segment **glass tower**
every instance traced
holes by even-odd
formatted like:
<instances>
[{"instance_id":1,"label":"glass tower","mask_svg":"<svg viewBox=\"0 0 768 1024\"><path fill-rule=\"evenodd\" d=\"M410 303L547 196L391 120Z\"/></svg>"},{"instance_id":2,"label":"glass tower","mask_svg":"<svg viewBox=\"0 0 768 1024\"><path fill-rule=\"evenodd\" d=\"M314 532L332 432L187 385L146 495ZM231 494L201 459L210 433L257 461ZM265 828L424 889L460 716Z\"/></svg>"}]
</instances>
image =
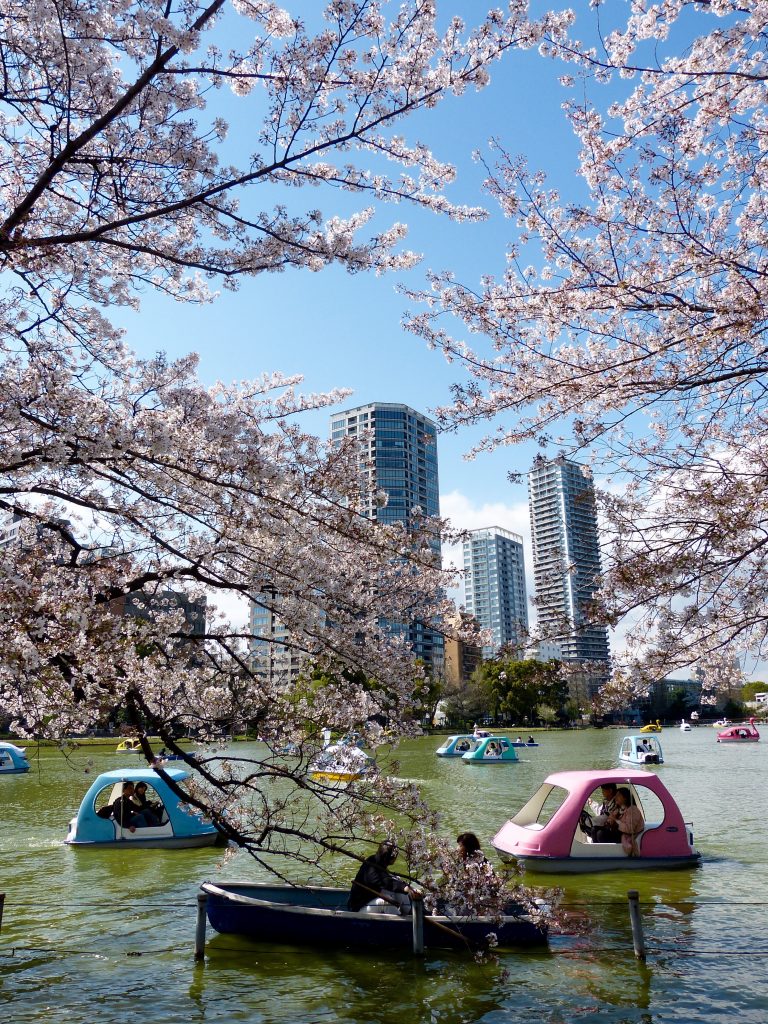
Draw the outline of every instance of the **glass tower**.
<instances>
[{"instance_id":1,"label":"glass tower","mask_svg":"<svg viewBox=\"0 0 768 1024\"><path fill-rule=\"evenodd\" d=\"M465 604L467 612L475 618L483 628L492 632L493 638L491 645L483 646L483 658L491 658L507 645L521 647L525 645L528 623L523 544L521 536L497 527L472 531L463 545L465 581Z\"/></svg>"},{"instance_id":2,"label":"glass tower","mask_svg":"<svg viewBox=\"0 0 768 1024\"><path fill-rule=\"evenodd\" d=\"M361 447L360 461L365 497L364 511L369 517L383 523L408 522L412 511L418 507L425 516L439 516L439 496L436 425L431 420L408 406L394 403L372 403L334 414L331 418L331 440L336 441L352 436L359 438ZM441 671L443 662L443 639L441 635L418 621L408 625L408 639L415 654L433 671ZM387 504L381 508L372 497L377 490L387 492ZM388 629L401 629L397 624L387 623ZM439 546L434 555L439 560Z\"/></svg>"},{"instance_id":3,"label":"glass tower","mask_svg":"<svg viewBox=\"0 0 768 1024\"><path fill-rule=\"evenodd\" d=\"M561 457L549 461L538 455L529 474L529 497L533 553L533 565L539 621L545 633L556 639L560 658L567 662L592 661L607 663L610 656L607 627L588 622L588 607L593 597L601 569L597 516L593 481L587 468Z\"/></svg>"}]
</instances>

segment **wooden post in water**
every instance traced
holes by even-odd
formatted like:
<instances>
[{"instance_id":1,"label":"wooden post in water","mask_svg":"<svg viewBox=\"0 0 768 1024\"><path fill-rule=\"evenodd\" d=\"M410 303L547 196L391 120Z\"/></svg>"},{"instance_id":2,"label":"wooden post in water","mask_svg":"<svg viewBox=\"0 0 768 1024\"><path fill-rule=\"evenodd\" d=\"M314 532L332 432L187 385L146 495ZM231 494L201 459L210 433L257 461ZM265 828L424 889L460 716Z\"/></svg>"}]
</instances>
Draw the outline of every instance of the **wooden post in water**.
<instances>
[{"instance_id":1,"label":"wooden post in water","mask_svg":"<svg viewBox=\"0 0 768 1024\"><path fill-rule=\"evenodd\" d=\"M2 927L3 910L4 910L5 893L0 893L0 931Z\"/></svg>"},{"instance_id":2,"label":"wooden post in water","mask_svg":"<svg viewBox=\"0 0 768 1024\"><path fill-rule=\"evenodd\" d=\"M199 961L204 960L205 954L206 930L206 914L207 894L203 891L197 893L197 916L195 942L195 960Z\"/></svg>"},{"instance_id":3,"label":"wooden post in water","mask_svg":"<svg viewBox=\"0 0 768 1024\"><path fill-rule=\"evenodd\" d=\"M637 890L629 890L628 894L629 910L635 956L642 961L646 961L646 952L642 920L639 905L639 894Z\"/></svg>"},{"instance_id":4,"label":"wooden post in water","mask_svg":"<svg viewBox=\"0 0 768 1024\"><path fill-rule=\"evenodd\" d=\"M424 955L424 904L423 899L419 898L411 900L412 914L413 944L413 949L414 955Z\"/></svg>"}]
</instances>

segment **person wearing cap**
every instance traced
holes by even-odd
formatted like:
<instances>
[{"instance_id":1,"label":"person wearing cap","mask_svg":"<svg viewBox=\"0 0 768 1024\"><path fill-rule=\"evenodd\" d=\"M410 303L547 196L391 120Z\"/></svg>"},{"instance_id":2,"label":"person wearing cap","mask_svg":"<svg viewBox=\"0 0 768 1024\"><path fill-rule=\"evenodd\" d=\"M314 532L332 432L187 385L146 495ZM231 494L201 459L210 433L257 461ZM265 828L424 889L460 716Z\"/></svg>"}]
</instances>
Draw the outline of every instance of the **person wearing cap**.
<instances>
[{"instance_id":1,"label":"person wearing cap","mask_svg":"<svg viewBox=\"0 0 768 1024\"><path fill-rule=\"evenodd\" d=\"M387 840L380 844L376 852L363 861L352 883L349 900L349 910L358 911L369 906L397 905L404 914L410 913L411 898L420 898L421 894L401 879L391 874L387 869L396 861L399 852L396 843Z\"/></svg>"}]
</instances>

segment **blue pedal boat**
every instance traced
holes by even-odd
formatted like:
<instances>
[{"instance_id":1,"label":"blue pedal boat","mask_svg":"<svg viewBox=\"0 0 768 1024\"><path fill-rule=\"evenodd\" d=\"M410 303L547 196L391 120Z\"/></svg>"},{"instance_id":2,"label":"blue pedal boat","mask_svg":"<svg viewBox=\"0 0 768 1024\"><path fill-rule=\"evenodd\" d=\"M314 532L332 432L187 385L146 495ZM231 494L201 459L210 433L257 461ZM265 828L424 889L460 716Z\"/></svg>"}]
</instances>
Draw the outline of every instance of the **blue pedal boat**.
<instances>
[{"instance_id":1,"label":"blue pedal boat","mask_svg":"<svg viewBox=\"0 0 768 1024\"><path fill-rule=\"evenodd\" d=\"M618 758L621 763L636 765L664 764L664 759L660 742L656 736L652 734L644 735L629 735L622 738L620 745Z\"/></svg>"},{"instance_id":2,"label":"blue pedal boat","mask_svg":"<svg viewBox=\"0 0 768 1024\"><path fill-rule=\"evenodd\" d=\"M327 887L278 885L244 882L205 882L200 888L207 895L206 908L210 925L219 933L240 935L269 943L381 950L413 950L413 924L410 916L401 916L394 907L367 908L356 912L348 910L349 889ZM486 946L489 933L495 933L501 946L541 946L547 943L547 928L531 920L520 905L510 904L508 913L499 921L491 917L465 918L443 915L424 915L424 943L427 948L467 949Z\"/></svg>"},{"instance_id":3,"label":"blue pedal boat","mask_svg":"<svg viewBox=\"0 0 768 1024\"><path fill-rule=\"evenodd\" d=\"M10 742L2 741L0 744L0 774L19 774L29 772L30 766L26 756L25 748L21 748Z\"/></svg>"},{"instance_id":4,"label":"blue pedal boat","mask_svg":"<svg viewBox=\"0 0 768 1024\"><path fill-rule=\"evenodd\" d=\"M199 812L186 805L151 767L144 768L112 770L99 775L84 796L77 814L71 821L65 843L75 846L126 848L178 849L214 845L221 835L210 821L205 820ZM148 785L147 798L159 805L160 826L136 827L134 831L122 826L110 813L109 808L122 793L123 782L144 782ZM166 767L164 771L177 785L190 776L190 772L174 767Z\"/></svg>"},{"instance_id":5,"label":"blue pedal boat","mask_svg":"<svg viewBox=\"0 0 768 1024\"><path fill-rule=\"evenodd\" d=\"M449 736L439 748L435 752L438 757L462 757L466 753L476 749L480 741L478 737L472 734L460 734Z\"/></svg>"},{"instance_id":6,"label":"blue pedal boat","mask_svg":"<svg viewBox=\"0 0 768 1024\"><path fill-rule=\"evenodd\" d=\"M517 752L511 741L505 737L499 736L490 736L481 740L476 749L466 753L461 757L464 763L481 765L506 764L520 761Z\"/></svg>"}]
</instances>

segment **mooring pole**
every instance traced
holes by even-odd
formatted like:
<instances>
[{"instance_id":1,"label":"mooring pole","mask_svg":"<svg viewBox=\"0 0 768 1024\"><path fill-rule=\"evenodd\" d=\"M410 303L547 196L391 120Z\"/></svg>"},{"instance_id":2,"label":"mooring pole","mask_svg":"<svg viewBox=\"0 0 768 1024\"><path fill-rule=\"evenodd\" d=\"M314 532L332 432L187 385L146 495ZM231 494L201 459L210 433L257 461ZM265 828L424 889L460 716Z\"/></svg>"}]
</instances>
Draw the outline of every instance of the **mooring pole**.
<instances>
[{"instance_id":1,"label":"mooring pole","mask_svg":"<svg viewBox=\"0 0 768 1024\"><path fill-rule=\"evenodd\" d=\"M628 895L629 909L632 932L634 950L636 958L645 961L646 957L646 952L642 920L639 905L639 894L637 890L629 890Z\"/></svg>"},{"instance_id":2,"label":"mooring pole","mask_svg":"<svg viewBox=\"0 0 768 1024\"><path fill-rule=\"evenodd\" d=\"M205 954L206 930L206 914L207 894L202 891L197 894L197 916L195 942L195 960L199 961L204 960Z\"/></svg>"},{"instance_id":3,"label":"mooring pole","mask_svg":"<svg viewBox=\"0 0 768 1024\"><path fill-rule=\"evenodd\" d=\"M2 927L3 910L4 910L5 893L0 893L0 931Z\"/></svg>"},{"instance_id":4,"label":"mooring pole","mask_svg":"<svg viewBox=\"0 0 768 1024\"><path fill-rule=\"evenodd\" d=\"M411 900L412 912L413 949L414 955L424 955L424 904L423 899L419 898Z\"/></svg>"}]
</instances>

